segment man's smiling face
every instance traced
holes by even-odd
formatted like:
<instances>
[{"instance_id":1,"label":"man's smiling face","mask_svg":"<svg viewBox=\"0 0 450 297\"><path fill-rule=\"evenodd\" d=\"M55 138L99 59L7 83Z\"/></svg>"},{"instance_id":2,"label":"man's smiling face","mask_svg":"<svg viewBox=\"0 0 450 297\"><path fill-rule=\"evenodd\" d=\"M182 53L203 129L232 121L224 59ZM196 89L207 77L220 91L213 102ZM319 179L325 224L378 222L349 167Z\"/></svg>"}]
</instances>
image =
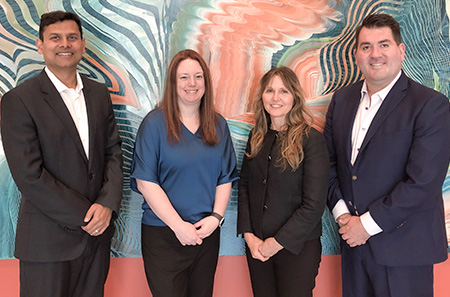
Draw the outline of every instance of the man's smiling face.
<instances>
[{"instance_id":1,"label":"man's smiling face","mask_svg":"<svg viewBox=\"0 0 450 297\"><path fill-rule=\"evenodd\" d=\"M356 63L365 77L367 85L371 94L375 93L387 86L396 76L400 72L405 55L405 46L403 43L397 44L394 39L392 31L389 27L381 27L369 28L363 27L360 32L357 46L354 52L356 61Z\"/></svg>"},{"instance_id":2,"label":"man's smiling face","mask_svg":"<svg viewBox=\"0 0 450 297\"><path fill-rule=\"evenodd\" d=\"M81 36L77 23L71 20L65 20L65 21L54 23L45 27L43 34L43 40L39 39L36 40L36 45L39 53L43 55L47 67L56 75L67 71L71 72L76 70L77 66L85 52L85 40Z\"/></svg>"}]
</instances>

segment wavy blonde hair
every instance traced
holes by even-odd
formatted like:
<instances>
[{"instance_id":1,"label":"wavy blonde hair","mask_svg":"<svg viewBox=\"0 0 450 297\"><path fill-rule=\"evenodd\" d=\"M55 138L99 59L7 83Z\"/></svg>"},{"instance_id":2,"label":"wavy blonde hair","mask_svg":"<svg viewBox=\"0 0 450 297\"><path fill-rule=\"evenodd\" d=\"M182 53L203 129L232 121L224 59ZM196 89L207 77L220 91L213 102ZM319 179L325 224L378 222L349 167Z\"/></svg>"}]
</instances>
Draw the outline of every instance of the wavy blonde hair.
<instances>
[{"instance_id":1,"label":"wavy blonde hair","mask_svg":"<svg viewBox=\"0 0 450 297\"><path fill-rule=\"evenodd\" d=\"M279 160L277 160L277 165L285 170L288 163L293 171L297 170L304 157L302 145L303 137L309 133L313 120L313 116L306 106L303 92L296 74L290 69L286 67L278 67L270 70L261 78L256 93L254 104L255 120L255 124L252 137L250 141L251 151L245 154L250 158L255 157L261 149L264 138L270 126L271 122L270 116L264 108L262 95L269 84L275 76L279 76L284 85L293 96L293 106L286 116L285 130L279 132L279 136L281 141L281 155Z\"/></svg>"}]
</instances>

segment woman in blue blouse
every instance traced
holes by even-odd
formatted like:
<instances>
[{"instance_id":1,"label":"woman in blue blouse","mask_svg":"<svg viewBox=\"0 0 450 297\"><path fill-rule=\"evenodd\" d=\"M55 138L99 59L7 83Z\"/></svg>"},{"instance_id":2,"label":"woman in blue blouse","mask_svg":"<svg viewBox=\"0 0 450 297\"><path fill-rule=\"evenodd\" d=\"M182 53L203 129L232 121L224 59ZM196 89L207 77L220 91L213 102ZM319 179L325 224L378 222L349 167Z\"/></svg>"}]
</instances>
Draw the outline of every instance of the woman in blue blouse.
<instances>
[{"instance_id":1,"label":"woman in blue blouse","mask_svg":"<svg viewBox=\"0 0 450 297\"><path fill-rule=\"evenodd\" d=\"M142 227L142 251L147 280L154 297L181 296L212 296L214 276L218 258L220 232L218 228L223 222L223 217L230 195L232 182L237 179L235 155L226 121L214 111L213 93L209 69L200 55L193 50L184 50L175 55L169 66L162 104L146 116L141 125L137 135L131 173L131 188L144 196Z\"/></svg>"}]
</instances>

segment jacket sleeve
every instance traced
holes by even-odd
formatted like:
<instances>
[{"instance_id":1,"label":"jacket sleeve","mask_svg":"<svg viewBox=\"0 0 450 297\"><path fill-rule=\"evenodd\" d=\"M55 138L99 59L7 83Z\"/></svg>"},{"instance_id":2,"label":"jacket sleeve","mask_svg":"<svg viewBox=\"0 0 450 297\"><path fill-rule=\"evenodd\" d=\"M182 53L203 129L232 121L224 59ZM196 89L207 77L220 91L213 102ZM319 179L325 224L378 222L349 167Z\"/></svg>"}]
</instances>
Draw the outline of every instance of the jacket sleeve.
<instances>
[{"instance_id":1,"label":"jacket sleeve","mask_svg":"<svg viewBox=\"0 0 450 297\"><path fill-rule=\"evenodd\" d=\"M248 158L245 153L250 152L250 141L252 136L252 132L250 132L247 143L242 163L240 174L240 178L238 184L238 211L237 230L237 234L242 234L248 232L253 233L250 217L250 212L249 191L248 187L249 183L249 177Z\"/></svg>"},{"instance_id":2,"label":"jacket sleeve","mask_svg":"<svg viewBox=\"0 0 450 297\"><path fill-rule=\"evenodd\" d=\"M329 107L326 116L326 121L323 133L328 151L329 155L330 164L330 168L328 186L328 192L327 203L330 211L332 211L337 202L343 198L339 184L337 158L337 154L334 143L334 137L333 133L334 129L333 124L334 124L333 120L335 103L335 97L334 94Z\"/></svg>"},{"instance_id":3,"label":"jacket sleeve","mask_svg":"<svg viewBox=\"0 0 450 297\"><path fill-rule=\"evenodd\" d=\"M106 94L102 97L106 99L105 105L108 109L108 118L106 123L104 123L104 129L105 137L107 138L104 153L104 161L103 184L98 196L95 202L112 209L114 213L113 218L118 215L123 192L123 174L122 170L123 164L121 144L121 140L119 136L111 101L110 95L106 87L103 86Z\"/></svg>"}]
</instances>

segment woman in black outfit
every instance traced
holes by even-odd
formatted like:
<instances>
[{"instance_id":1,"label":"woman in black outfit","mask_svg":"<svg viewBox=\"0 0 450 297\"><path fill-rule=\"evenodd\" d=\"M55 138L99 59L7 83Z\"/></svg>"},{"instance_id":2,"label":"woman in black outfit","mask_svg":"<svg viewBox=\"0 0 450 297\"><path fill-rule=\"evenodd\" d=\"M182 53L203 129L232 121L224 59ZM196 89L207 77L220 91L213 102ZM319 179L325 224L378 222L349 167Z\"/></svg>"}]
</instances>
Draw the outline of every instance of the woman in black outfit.
<instances>
[{"instance_id":1,"label":"woman in black outfit","mask_svg":"<svg viewBox=\"0 0 450 297\"><path fill-rule=\"evenodd\" d=\"M247 257L254 297L266 297L312 296L321 257L321 245L320 238L322 230L321 219L325 206L328 183L329 159L323 135L312 127L312 115L307 109L300 84L294 72L285 66L269 70L261 79L254 106L255 114L255 126L250 134L243 161L239 185L238 234L243 234L247 245Z\"/></svg>"}]
</instances>

